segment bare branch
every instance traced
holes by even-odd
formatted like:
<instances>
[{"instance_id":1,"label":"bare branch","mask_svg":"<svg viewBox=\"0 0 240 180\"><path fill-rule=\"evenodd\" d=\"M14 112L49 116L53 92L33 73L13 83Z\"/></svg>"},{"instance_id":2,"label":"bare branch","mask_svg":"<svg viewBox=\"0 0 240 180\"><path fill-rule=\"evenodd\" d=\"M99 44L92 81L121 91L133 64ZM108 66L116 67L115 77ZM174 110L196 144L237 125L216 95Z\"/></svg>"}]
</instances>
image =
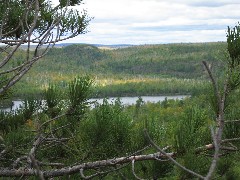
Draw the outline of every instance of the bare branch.
<instances>
[{"instance_id":1,"label":"bare branch","mask_svg":"<svg viewBox=\"0 0 240 180\"><path fill-rule=\"evenodd\" d=\"M222 140L223 143L228 142L235 141L239 141L240 139L240 137L237 138L227 139Z\"/></svg>"},{"instance_id":2,"label":"bare branch","mask_svg":"<svg viewBox=\"0 0 240 180\"><path fill-rule=\"evenodd\" d=\"M37 171L37 175L39 176L40 180L45 180L44 175L43 177L43 172L41 171L39 166L38 165L36 160L32 154L29 155L32 163L34 167Z\"/></svg>"},{"instance_id":3,"label":"bare branch","mask_svg":"<svg viewBox=\"0 0 240 180\"><path fill-rule=\"evenodd\" d=\"M174 153L167 153L163 154L159 152L158 153L143 155L115 158L106 160L91 162L89 162L77 165L65 167L60 169L46 170L42 170L42 171L44 178L55 177L74 174L75 173L80 172L81 169L86 170L90 169L94 169L103 167L114 166L129 163L134 159L135 161L139 161L154 160L157 158L164 159L164 158L168 158L174 155ZM21 168L17 170L15 169L4 168L0 169L0 176L3 177L21 177L22 175L27 176L33 176L36 174L34 170L30 168L26 169L21 169Z\"/></svg>"},{"instance_id":4,"label":"bare branch","mask_svg":"<svg viewBox=\"0 0 240 180\"><path fill-rule=\"evenodd\" d=\"M215 170L217 163L217 161L219 157L219 146L217 136L216 136L213 128L211 125L210 129L211 127L211 133L212 137L215 150L213 158L211 165L209 169L209 171L205 179L210 179L212 176Z\"/></svg>"},{"instance_id":5,"label":"bare branch","mask_svg":"<svg viewBox=\"0 0 240 180\"><path fill-rule=\"evenodd\" d=\"M34 20L33 20L31 28L30 28L28 33L24 35L16 46L10 54L6 57L4 59L0 64L0 68L4 66L12 57L13 55L20 46L22 45L23 41L27 41L26 40L30 35L31 37L31 35L35 28L37 23L39 11L39 3L37 0L35 4L35 9ZM0 42L4 43L5 42L1 40ZM1 95L1 91L0 93Z\"/></svg>"},{"instance_id":6,"label":"bare branch","mask_svg":"<svg viewBox=\"0 0 240 180\"><path fill-rule=\"evenodd\" d=\"M84 174L84 170L82 169L80 169L80 174L83 179L91 179L97 176L99 176L110 173L116 171L120 170L121 169L122 169L128 165L128 164L124 165L121 165L121 166L117 168L113 168L112 170L105 171L101 171L96 173L89 176L85 176Z\"/></svg>"},{"instance_id":7,"label":"bare branch","mask_svg":"<svg viewBox=\"0 0 240 180\"><path fill-rule=\"evenodd\" d=\"M135 171L135 159L133 159L132 162L132 172L136 179L141 180L145 180L137 176L136 172Z\"/></svg>"},{"instance_id":8,"label":"bare branch","mask_svg":"<svg viewBox=\"0 0 240 180\"><path fill-rule=\"evenodd\" d=\"M146 129L144 131L145 135L148 140L158 151L164 155L177 166L182 169L191 174L201 179L203 179L205 178L201 175L193 171L188 169L179 163L175 160L174 161L172 154L171 156L160 148L160 147L156 145L150 137Z\"/></svg>"},{"instance_id":9,"label":"bare branch","mask_svg":"<svg viewBox=\"0 0 240 180\"><path fill-rule=\"evenodd\" d=\"M16 169L19 163L23 160L27 160L28 157L27 156L23 156L18 158L13 162L12 166L14 170L15 169Z\"/></svg>"},{"instance_id":10,"label":"bare branch","mask_svg":"<svg viewBox=\"0 0 240 180\"><path fill-rule=\"evenodd\" d=\"M61 168L59 167L64 167L64 164L62 163L51 163L41 162L36 160L38 165L41 166L49 166L53 167L53 166L58 167Z\"/></svg>"},{"instance_id":11,"label":"bare branch","mask_svg":"<svg viewBox=\"0 0 240 180\"><path fill-rule=\"evenodd\" d=\"M240 122L240 120L226 120L228 121L224 121L224 123L229 123Z\"/></svg>"},{"instance_id":12,"label":"bare branch","mask_svg":"<svg viewBox=\"0 0 240 180\"><path fill-rule=\"evenodd\" d=\"M219 105L221 101L221 96L218 89L218 86L214 77L213 76L213 75L206 61L202 61L203 64L207 71L209 76L212 83L213 89L214 89L214 93L217 99L217 104Z\"/></svg>"},{"instance_id":13,"label":"bare branch","mask_svg":"<svg viewBox=\"0 0 240 180\"><path fill-rule=\"evenodd\" d=\"M196 148L195 153L197 154L202 152L205 151L214 149L214 144L207 144L207 145L200 147ZM238 149L237 147L231 144L230 143L231 148L229 147L224 146L220 146L220 149L223 150L237 151ZM240 139L240 138L234 138L230 139L225 139L221 141L221 144L233 142L231 141L239 141Z\"/></svg>"}]
</instances>

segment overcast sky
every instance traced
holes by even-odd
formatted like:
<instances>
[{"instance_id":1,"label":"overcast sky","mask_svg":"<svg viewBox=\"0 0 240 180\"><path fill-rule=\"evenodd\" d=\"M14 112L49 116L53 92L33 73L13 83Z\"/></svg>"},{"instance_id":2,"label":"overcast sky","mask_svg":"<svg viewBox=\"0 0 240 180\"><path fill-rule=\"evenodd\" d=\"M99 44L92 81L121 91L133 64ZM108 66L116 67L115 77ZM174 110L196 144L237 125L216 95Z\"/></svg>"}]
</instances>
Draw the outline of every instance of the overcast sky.
<instances>
[{"instance_id":1,"label":"overcast sky","mask_svg":"<svg viewBox=\"0 0 240 180\"><path fill-rule=\"evenodd\" d=\"M240 19L240 0L84 0L84 4L83 6L88 12L88 14L94 18L90 23L87 34L81 35L67 42L99 44L155 44L170 43L193 42L201 42L224 41L226 40L226 32L227 26L234 26Z\"/></svg>"}]
</instances>

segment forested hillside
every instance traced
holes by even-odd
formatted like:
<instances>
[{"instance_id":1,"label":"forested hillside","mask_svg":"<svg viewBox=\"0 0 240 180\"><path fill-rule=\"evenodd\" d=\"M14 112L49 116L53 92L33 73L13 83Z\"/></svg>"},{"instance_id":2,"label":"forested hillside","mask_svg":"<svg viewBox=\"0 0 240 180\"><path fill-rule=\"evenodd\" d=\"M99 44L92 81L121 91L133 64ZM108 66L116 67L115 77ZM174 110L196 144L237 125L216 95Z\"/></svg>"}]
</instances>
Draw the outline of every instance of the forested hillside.
<instances>
[{"instance_id":1,"label":"forested hillside","mask_svg":"<svg viewBox=\"0 0 240 180\"><path fill-rule=\"evenodd\" d=\"M52 49L40 64L36 70L54 71L71 72L77 73L79 69L85 72L106 73L106 72L116 74L126 73L132 75L136 75L140 74L145 75L159 75L171 77L194 78L202 76L201 71L202 73L201 61L205 60L209 62L216 62L226 49L226 43L199 43L193 44L177 44L155 45L146 45L108 50L100 49L90 45L72 45L62 48L56 48Z\"/></svg>"},{"instance_id":2,"label":"forested hillside","mask_svg":"<svg viewBox=\"0 0 240 180\"><path fill-rule=\"evenodd\" d=\"M100 48L90 45L76 44L60 48L52 48L49 52L26 76L19 85L21 90L20 95L26 91L30 94L30 90L39 91L45 88L50 83L57 83L63 86L71 79L77 75L89 74L95 80L98 93L96 96L112 96L135 95L173 94L177 94L181 93L188 94L197 89L201 92L201 87L206 76L201 63L204 60L210 63L214 69L219 69L221 64L221 60L225 58L226 43L220 42L218 43L200 43L178 44L149 45L133 46L125 48L108 49ZM21 58L21 53L18 53L17 59ZM31 83L31 90L27 87ZM199 87L196 89L195 85Z\"/></svg>"}]
</instances>

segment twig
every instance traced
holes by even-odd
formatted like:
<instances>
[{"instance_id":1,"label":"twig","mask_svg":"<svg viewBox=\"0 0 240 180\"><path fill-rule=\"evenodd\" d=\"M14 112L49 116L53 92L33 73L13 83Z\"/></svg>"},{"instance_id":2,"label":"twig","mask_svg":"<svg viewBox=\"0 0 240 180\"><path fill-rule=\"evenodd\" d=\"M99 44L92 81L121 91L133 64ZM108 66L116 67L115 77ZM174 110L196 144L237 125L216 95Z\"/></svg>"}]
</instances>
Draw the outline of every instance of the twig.
<instances>
[{"instance_id":1,"label":"twig","mask_svg":"<svg viewBox=\"0 0 240 180\"><path fill-rule=\"evenodd\" d=\"M171 156L160 148L160 147L156 145L150 137L146 129L144 131L145 135L148 140L159 152L165 156L175 164L175 165L189 173L201 179L203 179L205 178L201 175L191 170L190 170L182 165L172 158L172 156Z\"/></svg>"},{"instance_id":2,"label":"twig","mask_svg":"<svg viewBox=\"0 0 240 180\"><path fill-rule=\"evenodd\" d=\"M117 168L113 168L112 170L105 171L101 171L96 173L89 176L85 176L84 173L84 169L80 169L80 171L79 171L82 178L85 179L91 179L97 176L98 176L110 173L116 171L120 170L121 169L122 169L128 165L129 164L125 165L121 165L123 166Z\"/></svg>"},{"instance_id":3,"label":"twig","mask_svg":"<svg viewBox=\"0 0 240 180\"><path fill-rule=\"evenodd\" d=\"M44 175L43 177L43 172L41 171L39 166L38 165L36 160L32 154L29 155L32 162L34 168L36 168L37 172L37 174L41 180L45 180Z\"/></svg>"},{"instance_id":4,"label":"twig","mask_svg":"<svg viewBox=\"0 0 240 180\"><path fill-rule=\"evenodd\" d=\"M207 176L204 178L207 180L211 178L215 170L217 163L217 161L219 157L219 145L217 140L217 136L215 135L213 127L211 125L210 130L211 128L211 133L214 146L215 149L213 159L208 172Z\"/></svg>"},{"instance_id":5,"label":"twig","mask_svg":"<svg viewBox=\"0 0 240 180\"><path fill-rule=\"evenodd\" d=\"M227 123L231 123L236 122L240 122L240 120L228 120L224 122Z\"/></svg>"},{"instance_id":6,"label":"twig","mask_svg":"<svg viewBox=\"0 0 240 180\"><path fill-rule=\"evenodd\" d=\"M27 156L23 156L18 158L13 162L12 166L14 169L17 168L18 164L23 160L27 160Z\"/></svg>"},{"instance_id":7,"label":"twig","mask_svg":"<svg viewBox=\"0 0 240 180\"><path fill-rule=\"evenodd\" d=\"M135 171L135 159L133 159L132 162L132 172L136 179L141 180L145 180L137 176L136 172Z\"/></svg>"},{"instance_id":8,"label":"twig","mask_svg":"<svg viewBox=\"0 0 240 180\"><path fill-rule=\"evenodd\" d=\"M218 88L215 78L214 78L212 73L206 61L202 61L203 64L207 71L209 76L212 83L212 84L214 91L215 96L217 99L217 104L219 105L221 102L221 98Z\"/></svg>"}]
</instances>

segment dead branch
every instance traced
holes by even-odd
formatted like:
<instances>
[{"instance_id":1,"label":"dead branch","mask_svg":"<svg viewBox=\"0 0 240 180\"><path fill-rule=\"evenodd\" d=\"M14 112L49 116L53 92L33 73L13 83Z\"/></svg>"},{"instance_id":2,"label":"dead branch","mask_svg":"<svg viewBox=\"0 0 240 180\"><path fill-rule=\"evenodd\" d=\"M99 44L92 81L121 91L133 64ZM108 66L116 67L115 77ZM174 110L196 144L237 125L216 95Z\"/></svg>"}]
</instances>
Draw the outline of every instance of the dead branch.
<instances>
[{"instance_id":1,"label":"dead branch","mask_svg":"<svg viewBox=\"0 0 240 180\"><path fill-rule=\"evenodd\" d=\"M240 120L229 120L225 121L225 123L229 123L240 122Z\"/></svg>"},{"instance_id":2,"label":"dead branch","mask_svg":"<svg viewBox=\"0 0 240 180\"><path fill-rule=\"evenodd\" d=\"M116 168L115 167L110 170L106 171L100 171L94 174L87 176L84 175L84 170L82 169L80 169L80 174L83 179L91 179L97 176L106 175L104 174L109 174L109 173L117 171L126 167L128 164L124 164L126 165L121 165L120 167Z\"/></svg>"},{"instance_id":3,"label":"dead branch","mask_svg":"<svg viewBox=\"0 0 240 180\"><path fill-rule=\"evenodd\" d=\"M35 158L31 153L29 156L31 160L33 166L36 170L38 172L36 172L38 176L40 179L41 180L45 180L44 175L43 177L43 172L41 171L39 166Z\"/></svg>"},{"instance_id":4,"label":"dead branch","mask_svg":"<svg viewBox=\"0 0 240 180\"><path fill-rule=\"evenodd\" d=\"M159 152L158 153L143 155L116 158L105 160L84 163L72 166L68 166L60 169L44 170L42 170L43 178L58 177L66 175L69 175L80 172L81 168L83 170L97 169L96 168L116 166L117 165L122 165L127 163L131 163L133 160L138 161L155 160L156 158L165 159L174 156L174 153L167 153L161 154L163 153ZM1 168L0 171L0 176L3 177L13 177L30 176L34 176L36 175L36 171L34 169L30 168L8 169L10 168Z\"/></svg>"},{"instance_id":5,"label":"dead branch","mask_svg":"<svg viewBox=\"0 0 240 180\"><path fill-rule=\"evenodd\" d=\"M223 146L221 145L220 147L221 150L225 150L236 151L238 150L238 148L232 144L229 144L230 142L235 141L239 141L240 139L240 138L234 138L230 139L225 139L220 142L222 143L220 144L228 143L231 147ZM214 144L210 143L212 144L209 144L196 148L195 153L198 154L204 151L210 150L214 149Z\"/></svg>"},{"instance_id":6,"label":"dead branch","mask_svg":"<svg viewBox=\"0 0 240 180\"><path fill-rule=\"evenodd\" d=\"M206 69L212 84L214 91L215 96L217 99L217 104L219 105L221 101L221 97L219 92L217 83L214 77L213 76L213 75L206 61L202 61L203 64L205 68Z\"/></svg>"},{"instance_id":7,"label":"dead branch","mask_svg":"<svg viewBox=\"0 0 240 180\"><path fill-rule=\"evenodd\" d=\"M12 166L14 170L15 169L16 169L19 163L23 160L27 160L28 157L27 156L23 156L18 158L13 162Z\"/></svg>"},{"instance_id":8,"label":"dead branch","mask_svg":"<svg viewBox=\"0 0 240 180\"><path fill-rule=\"evenodd\" d=\"M162 149L157 145L156 145L150 137L146 129L144 131L146 137L151 144L161 153L167 157L165 158L167 158L175 164L175 165L189 173L201 179L203 179L205 178L201 175L193 171L188 169L179 163L174 159L172 155L171 156Z\"/></svg>"}]
</instances>

